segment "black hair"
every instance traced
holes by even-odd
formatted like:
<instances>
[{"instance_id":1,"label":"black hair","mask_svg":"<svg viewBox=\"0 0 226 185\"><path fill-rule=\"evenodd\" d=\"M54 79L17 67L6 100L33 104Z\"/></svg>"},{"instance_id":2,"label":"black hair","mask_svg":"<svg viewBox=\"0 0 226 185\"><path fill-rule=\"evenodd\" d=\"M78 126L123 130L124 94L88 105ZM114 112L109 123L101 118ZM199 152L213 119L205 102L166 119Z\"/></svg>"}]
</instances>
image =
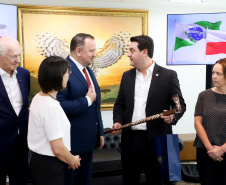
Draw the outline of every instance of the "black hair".
<instances>
[{"instance_id":1,"label":"black hair","mask_svg":"<svg viewBox=\"0 0 226 185\"><path fill-rule=\"evenodd\" d=\"M69 62L61 57L57 56L52 56L45 58L40 65L38 75L38 81L40 86L42 90L42 92L47 93L53 91L51 90L59 91L63 89L62 85L63 79L63 77L69 67Z\"/></svg>"},{"instance_id":2,"label":"black hair","mask_svg":"<svg viewBox=\"0 0 226 185\"><path fill-rule=\"evenodd\" d=\"M138 47L139 51L141 51L145 49L149 50L148 51L148 56L151 58L153 58L154 48L154 43L152 38L148 36L144 35L138 35L140 36L135 36L130 38L130 41L133 42L138 42Z\"/></svg>"}]
</instances>

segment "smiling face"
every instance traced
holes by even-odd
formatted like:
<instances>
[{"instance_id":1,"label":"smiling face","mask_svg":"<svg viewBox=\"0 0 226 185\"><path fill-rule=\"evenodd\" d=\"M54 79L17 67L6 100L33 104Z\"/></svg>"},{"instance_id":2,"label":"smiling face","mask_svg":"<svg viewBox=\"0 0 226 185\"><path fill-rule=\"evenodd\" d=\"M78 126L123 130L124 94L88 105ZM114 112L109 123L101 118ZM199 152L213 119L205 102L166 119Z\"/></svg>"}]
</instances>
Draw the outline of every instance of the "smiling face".
<instances>
[{"instance_id":1,"label":"smiling face","mask_svg":"<svg viewBox=\"0 0 226 185\"><path fill-rule=\"evenodd\" d=\"M82 46L81 47L79 51L79 56L80 60L79 62L85 67L86 67L93 63L94 56L95 58L96 56L96 51L95 53L96 48L96 44L94 40L90 38L86 38L85 40L85 44Z\"/></svg>"},{"instance_id":2,"label":"smiling face","mask_svg":"<svg viewBox=\"0 0 226 185\"><path fill-rule=\"evenodd\" d=\"M215 87L220 87L220 88L222 87L226 87L226 80L223 73L222 65L217 63L216 63L213 68L212 73L212 79Z\"/></svg>"},{"instance_id":3,"label":"smiling face","mask_svg":"<svg viewBox=\"0 0 226 185\"><path fill-rule=\"evenodd\" d=\"M16 41L12 40L11 40L7 42L6 41L7 51L5 55L0 55L0 67L6 72L11 75L12 75L15 70L16 70L17 66L20 62L21 49L19 45Z\"/></svg>"}]
</instances>

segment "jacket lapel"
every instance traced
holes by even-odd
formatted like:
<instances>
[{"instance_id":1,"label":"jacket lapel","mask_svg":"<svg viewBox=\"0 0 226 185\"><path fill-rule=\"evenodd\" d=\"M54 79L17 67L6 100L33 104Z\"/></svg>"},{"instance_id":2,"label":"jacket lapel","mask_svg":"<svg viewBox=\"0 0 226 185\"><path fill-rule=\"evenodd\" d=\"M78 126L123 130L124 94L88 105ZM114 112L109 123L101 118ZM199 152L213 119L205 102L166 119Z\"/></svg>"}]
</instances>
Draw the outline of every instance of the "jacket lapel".
<instances>
[{"instance_id":1,"label":"jacket lapel","mask_svg":"<svg viewBox=\"0 0 226 185\"><path fill-rule=\"evenodd\" d=\"M72 73L78 78L87 90L88 90L88 85L86 80L76 65L69 57L69 56L65 59L68 60L70 64L72 69Z\"/></svg>"},{"instance_id":2,"label":"jacket lapel","mask_svg":"<svg viewBox=\"0 0 226 185\"><path fill-rule=\"evenodd\" d=\"M161 74L160 68L155 62L155 66L153 71L152 78L150 86L147 100L147 104L148 104L152 97L154 91L159 79Z\"/></svg>"},{"instance_id":3,"label":"jacket lapel","mask_svg":"<svg viewBox=\"0 0 226 185\"><path fill-rule=\"evenodd\" d=\"M23 105L25 104L25 97L26 99L25 94L25 89L23 83L24 83L21 76L19 72L18 72L16 76L20 87L22 97Z\"/></svg>"},{"instance_id":4,"label":"jacket lapel","mask_svg":"<svg viewBox=\"0 0 226 185\"><path fill-rule=\"evenodd\" d=\"M2 96L3 101L7 102L6 103L6 106L7 104L9 108L16 114L9 99L7 92L4 85L1 76L0 79L0 90L1 88L0 93L1 98Z\"/></svg>"}]
</instances>

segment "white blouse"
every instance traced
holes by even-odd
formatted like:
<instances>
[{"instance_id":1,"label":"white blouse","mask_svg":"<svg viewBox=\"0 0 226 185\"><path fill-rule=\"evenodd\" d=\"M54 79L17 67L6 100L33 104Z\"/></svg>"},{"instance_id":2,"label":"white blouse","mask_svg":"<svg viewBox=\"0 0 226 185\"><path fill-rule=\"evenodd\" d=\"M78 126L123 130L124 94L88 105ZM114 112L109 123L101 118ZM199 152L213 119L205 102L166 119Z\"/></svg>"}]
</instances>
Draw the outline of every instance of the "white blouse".
<instances>
[{"instance_id":1,"label":"white blouse","mask_svg":"<svg viewBox=\"0 0 226 185\"><path fill-rule=\"evenodd\" d=\"M38 94L36 94L32 101L30 108L29 120L28 131L28 145L29 149L39 154L44 155L51 156L55 156L51 148L50 141L62 138L64 144L70 152L71 147L70 140L70 123L59 102L48 96L41 96Z\"/></svg>"}]
</instances>

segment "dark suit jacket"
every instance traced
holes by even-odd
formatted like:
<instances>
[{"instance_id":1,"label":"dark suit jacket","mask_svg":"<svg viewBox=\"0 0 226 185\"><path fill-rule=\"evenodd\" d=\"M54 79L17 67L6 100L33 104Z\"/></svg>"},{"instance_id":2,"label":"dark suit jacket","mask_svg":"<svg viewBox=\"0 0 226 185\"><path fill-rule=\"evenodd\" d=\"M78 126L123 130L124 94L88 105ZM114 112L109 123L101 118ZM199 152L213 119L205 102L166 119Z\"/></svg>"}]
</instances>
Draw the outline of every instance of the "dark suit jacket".
<instances>
[{"instance_id":1,"label":"dark suit jacket","mask_svg":"<svg viewBox=\"0 0 226 185\"><path fill-rule=\"evenodd\" d=\"M171 98L176 94L180 95L179 96L182 109L182 113L178 114L175 114L176 121L171 124L176 124L185 111L186 110L186 106L184 102L180 88L179 83L176 72L162 67L155 64L149 91L147 99L146 110L146 117L161 113L164 110L169 110L176 105ZM134 108L134 99L135 85L136 69L134 68L124 73L121 82L120 88L117 99L115 103L113 113L113 117L114 123L118 122L123 125L131 122ZM158 119L147 122L147 131L149 140L150 142L152 137L173 133L172 132L172 125L164 123L163 119ZM122 152L126 151L126 147L128 143L129 135L129 128L123 129L122 134Z\"/></svg>"},{"instance_id":2,"label":"dark suit jacket","mask_svg":"<svg viewBox=\"0 0 226 185\"><path fill-rule=\"evenodd\" d=\"M86 80L79 70L75 63L68 57L67 57L72 69L72 73L68 81L66 89L58 93L57 98L60 102L61 105L69 119L71 124L71 152L84 152L93 150L96 145L100 146L99 145L99 136L103 134L103 126L100 109L100 89L93 72L88 66L87 68L94 84L96 93L97 94L96 101L95 100L89 108L88 106L88 102L85 96L88 91L88 85Z\"/></svg>"},{"instance_id":3,"label":"dark suit jacket","mask_svg":"<svg viewBox=\"0 0 226 185\"><path fill-rule=\"evenodd\" d=\"M28 98L30 90L30 75L29 71L23 68L19 67L17 67L17 80L18 80L22 95L23 105L20 112L18 116L17 115L14 110L11 104L1 77L0 78L0 149L0 169L2 168L9 163L10 160L12 160L12 156L15 155L16 144L20 143L21 150L28 150L27 143L28 116L29 112L28 113L29 102ZM18 128L20 133L20 138L18 142L18 139Z\"/></svg>"}]
</instances>

